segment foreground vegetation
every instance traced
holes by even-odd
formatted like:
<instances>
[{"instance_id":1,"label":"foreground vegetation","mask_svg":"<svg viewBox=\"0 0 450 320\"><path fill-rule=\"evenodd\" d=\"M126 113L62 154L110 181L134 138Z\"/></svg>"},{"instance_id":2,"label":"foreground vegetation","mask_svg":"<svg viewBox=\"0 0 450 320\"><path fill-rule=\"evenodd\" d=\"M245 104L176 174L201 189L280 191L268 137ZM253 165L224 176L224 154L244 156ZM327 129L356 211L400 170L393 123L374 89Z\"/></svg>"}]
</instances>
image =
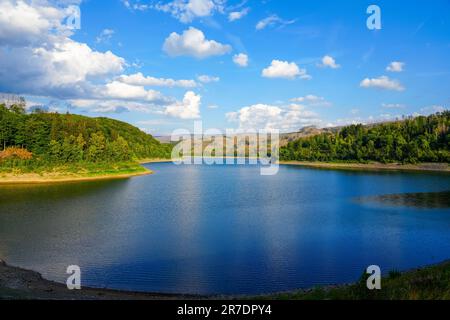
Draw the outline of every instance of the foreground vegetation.
<instances>
[{"instance_id":1,"label":"foreground vegetation","mask_svg":"<svg viewBox=\"0 0 450 320\"><path fill-rule=\"evenodd\" d=\"M450 110L426 117L422 116L389 123L376 124L368 126L358 125L346 126L334 133L330 132L303 138L290 142L280 150L280 160L285 161L315 161L338 162L356 162L361 163L374 161L384 163L396 162L401 163L437 162L450 163Z\"/></svg>"},{"instance_id":2,"label":"foreground vegetation","mask_svg":"<svg viewBox=\"0 0 450 320\"><path fill-rule=\"evenodd\" d=\"M395 271L390 272L388 276L384 277L381 282L381 290L368 290L366 286L366 277L364 274L357 283L345 286L315 288L309 291L302 291L265 296L264 299L295 300L450 300L450 262L446 262L441 264L403 273Z\"/></svg>"},{"instance_id":3,"label":"foreground vegetation","mask_svg":"<svg viewBox=\"0 0 450 320\"><path fill-rule=\"evenodd\" d=\"M36 170L32 170L27 167L12 170L0 168L0 184L35 183L62 182L74 181L95 180L109 178L123 178L153 173L153 172L134 162L124 162L120 163L105 164L87 163L80 163L62 166L56 166L49 168L45 167L41 167Z\"/></svg>"},{"instance_id":4,"label":"foreground vegetation","mask_svg":"<svg viewBox=\"0 0 450 320\"><path fill-rule=\"evenodd\" d=\"M65 173L91 176L99 175L141 171L145 170L136 166L139 159L158 158L163 159L170 158L171 145L162 144L151 136L127 123L107 118L91 118L79 115L68 114L48 113L36 110L32 113L25 113L25 103L8 106L0 104L0 151L0 174L11 173L15 174L38 173Z\"/></svg>"}]
</instances>

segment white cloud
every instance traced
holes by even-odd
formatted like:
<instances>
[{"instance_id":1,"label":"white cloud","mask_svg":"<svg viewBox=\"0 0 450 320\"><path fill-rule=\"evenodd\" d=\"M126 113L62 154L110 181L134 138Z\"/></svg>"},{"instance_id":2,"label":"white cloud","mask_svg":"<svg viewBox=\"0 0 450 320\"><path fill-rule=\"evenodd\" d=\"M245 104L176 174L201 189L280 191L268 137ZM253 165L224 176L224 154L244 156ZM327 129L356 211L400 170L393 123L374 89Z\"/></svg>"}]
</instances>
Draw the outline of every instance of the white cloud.
<instances>
[{"instance_id":1,"label":"white cloud","mask_svg":"<svg viewBox=\"0 0 450 320\"><path fill-rule=\"evenodd\" d=\"M226 117L229 121L238 123L239 129L250 131L255 131L261 129L273 129L280 130L280 132L290 132L299 130L302 127L312 125L318 125L322 123L317 114L308 110L303 106L297 104L293 104L281 107L264 104L258 104L246 107L245 107L235 112L226 113Z\"/></svg>"},{"instance_id":2,"label":"white cloud","mask_svg":"<svg viewBox=\"0 0 450 320\"><path fill-rule=\"evenodd\" d=\"M230 22L238 20L242 18L248 14L250 9L249 8L245 8L239 11L234 11L229 13L228 18L228 19Z\"/></svg>"},{"instance_id":3,"label":"white cloud","mask_svg":"<svg viewBox=\"0 0 450 320\"><path fill-rule=\"evenodd\" d=\"M175 98L165 96L158 91L145 89L145 86L186 87L193 87L198 84L193 80L181 80L147 77L142 74L121 75L128 65L125 60L110 51L100 52L92 49L86 44L70 39L74 32L67 28L64 22L71 10L62 6L66 4L77 4L80 0L70 0L58 1L58 6L53 4L57 1L41 0L30 1L10 0L0 0L0 87L4 91L22 95L45 97L51 100L96 112L121 112L125 111L154 112L161 112L161 108L177 105L183 105L183 102L177 103ZM101 33L106 36L113 33L108 31ZM189 111L192 105L187 104Z\"/></svg>"},{"instance_id":4,"label":"white cloud","mask_svg":"<svg viewBox=\"0 0 450 320\"><path fill-rule=\"evenodd\" d=\"M129 75L122 75L118 77L118 81L132 85L149 86L172 87L192 88L197 86L196 80L176 80L169 78L158 78L149 76L145 76L140 72L135 74Z\"/></svg>"},{"instance_id":5,"label":"white cloud","mask_svg":"<svg viewBox=\"0 0 450 320\"><path fill-rule=\"evenodd\" d=\"M217 105L208 105L207 108L212 109L217 109L220 107Z\"/></svg>"},{"instance_id":6,"label":"white cloud","mask_svg":"<svg viewBox=\"0 0 450 320\"><path fill-rule=\"evenodd\" d=\"M268 78L278 78L293 79L297 78L306 79L312 79L307 73L305 69L300 69L296 63L292 62L283 61L277 60L273 60L270 66L262 70L262 76Z\"/></svg>"},{"instance_id":7,"label":"white cloud","mask_svg":"<svg viewBox=\"0 0 450 320\"><path fill-rule=\"evenodd\" d=\"M295 23L296 20L284 20L279 17L276 15L271 15L259 21L256 25L256 30L262 30L270 26L279 25L283 26Z\"/></svg>"},{"instance_id":8,"label":"white cloud","mask_svg":"<svg viewBox=\"0 0 450 320\"><path fill-rule=\"evenodd\" d=\"M63 97L67 95L84 95L93 86L90 80L122 72L125 66L125 60L109 51L103 53L95 51L85 44L73 41L69 38L63 38L47 46L33 46L6 48L0 45L0 86L8 91L22 93Z\"/></svg>"},{"instance_id":9,"label":"white cloud","mask_svg":"<svg viewBox=\"0 0 450 320\"><path fill-rule=\"evenodd\" d=\"M124 59L115 55L110 51L103 53L94 51L86 44L76 42L67 38L65 42L59 43L55 43L53 50L48 50L44 47L35 49L34 54L44 61L48 62L47 70L51 70L54 80L59 83L71 83L79 81L83 81L90 77L102 76L119 72L123 70L125 63Z\"/></svg>"},{"instance_id":10,"label":"white cloud","mask_svg":"<svg viewBox=\"0 0 450 320\"><path fill-rule=\"evenodd\" d=\"M206 75L201 75L197 77L200 82L205 83L217 82L220 81L220 78L218 77Z\"/></svg>"},{"instance_id":11,"label":"white cloud","mask_svg":"<svg viewBox=\"0 0 450 320\"><path fill-rule=\"evenodd\" d=\"M404 67L405 63L396 61L393 61L386 67L386 71L393 72L400 72L404 71Z\"/></svg>"},{"instance_id":12,"label":"white cloud","mask_svg":"<svg viewBox=\"0 0 450 320\"><path fill-rule=\"evenodd\" d=\"M67 8L57 8L52 6L46 1L39 1L39 5L35 2L30 2L11 0L2 0L0 3L0 43L12 46L23 46L41 43L45 41L55 41L59 34L63 34L70 35L70 31L68 27L61 22L70 14ZM50 29L54 31L52 34L49 33Z\"/></svg>"},{"instance_id":13,"label":"white cloud","mask_svg":"<svg viewBox=\"0 0 450 320\"><path fill-rule=\"evenodd\" d=\"M92 90L93 84L89 81L123 71L125 64L125 60L109 51L105 52L94 51L86 44L77 42L71 39L72 32L63 22L68 16L70 12L69 8L52 6L50 2L45 0L28 2L11 0L5 0L0 3L0 86L3 90L23 94L63 97L88 94ZM65 1L64 3L76 4L76 1Z\"/></svg>"},{"instance_id":14,"label":"white cloud","mask_svg":"<svg viewBox=\"0 0 450 320\"><path fill-rule=\"evenodd\" d=\"M134 3L132 0L122 0L122 2L125 6L126 7L131 10L144 11L150 9L150 6L146 4L136 3L138 2Z\"/></svg>"},{"instance_id":15,"label":"white cloud","mask_svg":"<svg viewBox=\"0 0 450 320\"><path fill-rule=\"evenodd\" d=\"M135 111L145 113L157 112L153 110L155 106L150 104L136 101L123 100L105 99L72 99L74 100L69 100L70 104L74 107L87 110L98 113L120 113L124 112Z\"/></svg>"},{"instance_id":16,"label":"white cloud","mask_svg":"<svg viewBox=\"0 0 450 320\"><path fill-rule=\"evenodd\" d=\"M372 88L370 87L388 90L400 91L404 91L404 87L396 80L391 80L389 77L385 76L381 76L381 77L369 79L370 78L365 78L362 82L361 80L360 86L364 88Z\"/></svg>"},{"instance_id":17,"label":"white cloud","mask_svg":"<svg viewBox=\"0 0 450 320\"><path fill-rule=\"evenodd\" d=\"M242 67L247 67L248 65L248 55L247 55L243 53L240 53L233 56L233 62L239 66Z\"/></svg>"},{"instance_id":18,"label":"white cloud","mask_svg":"<svg viewBox=\"0 0 450 320\"><path fill-rule=\"evenodd\" d=\"M340 68L340 65L336 63L335 59L332 57L328 55L327 55L323 57L320 64L318 66L325 68L330 68L335 69Z\"/></svg>"},{"instance_id":19,"label":"white cloud","mask_svg":"<svg viewBox=\"0 0 450 320\"><path fill-rule=\"evenodd\" d=\"M382 107L384 108L391 109L402 109L406 107L404 104L392 103L382 103Z\"/></svg>"},{"instance_id":20,"label":"white cloud","mask_svg":"<svg viewBox=\"0 0 450 320\"><path fill-rule=\"evenodd\" d=\"M185 94L182 102L177 102L173 104L166 107L164 113L171 116L183 119L196 119L200 118L201 95L196 95L193 91L189 91Z\"/></svg>"},{"instance_id":21,"label":"white cloud","mask_svg":"<svg viewBox=\"0 0 450 320\"><path fill-rule=\"evenodd\" d=\"M124 83L117 81L113 81L113 82L106 84L103 93L104 96L109 99L139 100L144 101L150 101L150 102L163 100L163 96L160 92L153 90L147 90L142 86L137 86Z\"/></svg>"},{"instance_id":22,"label":"white cloud","mask_svg":"<svg viewBox=\"0 0 450 320\"><path fill-rule=\"evenodd\" d=\"M171 33L167 39L166 37L163 47L164 51L171 56L192 56L200 59L214 56L223 55L231 51L231 46L222 44L213 40L207 40L203 32L193 27L191 27L184 31L182 36L175 32Z\"/></svg>"},{"instance_id":23,"label":"white cloud","mask_svg":"<svg viewBox=\"0 0 450 320\"><path fill-rule=\"evenodd\" d=\"M315 95L310 95L312 94L301 97L294 98L290 100L291 102L302 103L306 104L310 106L331 106L331 103L327 101L324 97L320 97Z\"/></svg>"},{"instance_id":24,"label":"white cloud","mask_svg":"<svg viewBox=\"0 0 450 320\"><path fill-rule=\"evenodd\" d=\"M98 43L102 43L107 42L111 39L115 32L111 29L104 29L96 38L96 42Z\"/></svg>"},{"instance_id":25,"label":"white cloud","mask_svg":"<svg viewBox=\"0 0 450 320\"><path fill-rule=\"evenodd\" d=\"M153 6L154 9L168 13L169 13L183 23L187 23L192 22L196 18L201 18L210 16L217 11L222 13L224 9L223 5L224 1L222 0L175 0L165 4L157 4Z\"/></svg>"}]
</instances>

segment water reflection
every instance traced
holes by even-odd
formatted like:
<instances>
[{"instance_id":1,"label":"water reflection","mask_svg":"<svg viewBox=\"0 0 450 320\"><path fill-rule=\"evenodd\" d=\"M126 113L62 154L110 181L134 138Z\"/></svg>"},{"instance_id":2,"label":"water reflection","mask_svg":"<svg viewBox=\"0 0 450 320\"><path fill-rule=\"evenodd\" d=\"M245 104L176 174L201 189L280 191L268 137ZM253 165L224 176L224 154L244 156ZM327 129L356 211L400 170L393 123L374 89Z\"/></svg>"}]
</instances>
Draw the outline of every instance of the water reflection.
<instances>
[{"instance_id":1,"label":"water reflection","mask_svg":"<svg viewBox=\"0 0 450 320\"><path fill-rule=\"evenodd\" d=\"M450 191L445 191L443 192L436 192L414 193L390 194L358 198L357 201L361 203L376 203L388 206L400 207L429 208L450 208Z\"/></svg>"},{"instance_id":2,"label":"water reflection","mask_svg":"<svg viewBox=\"0 0 450 320\"><path fill-rule=\"evenodd\" d=\"M449 176L394 173L384 174L321 170L282 166L277 176L260 176L258 166L178 166L168 163L148 165L156 174L132 179L50 185L0 186L0 257L12 264L38 271L51 280L65 281L67 265L78 264L82 267L84 285L102 287L159 292L200 293L258 293L355 281L367 265L378 264L384 270L403 269L441 261L450 257L450 218L448 206L437 206L435 200L420 198L415 202L430 208L418 211L409 206L368 206L365 201L381 194L406 194L440 193L440 199L448 200L450 180Z\"/></svg>"}]
</instances>

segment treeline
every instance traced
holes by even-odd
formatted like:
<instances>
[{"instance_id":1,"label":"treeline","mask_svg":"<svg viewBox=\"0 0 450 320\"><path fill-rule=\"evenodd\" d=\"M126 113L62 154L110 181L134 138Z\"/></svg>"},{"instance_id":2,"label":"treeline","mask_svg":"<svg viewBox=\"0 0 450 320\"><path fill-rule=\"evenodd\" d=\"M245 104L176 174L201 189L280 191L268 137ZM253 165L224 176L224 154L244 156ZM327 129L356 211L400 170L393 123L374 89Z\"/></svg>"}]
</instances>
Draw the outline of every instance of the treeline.
<instances>
[{"instance_id":1,"label":"treeline","mask_svg":"<svg viewBox=\"0 0 450 320\"><path fill-rule=\"evenodd\" d=\"M373 161L385 163L393 162L406 163L431 162L450 162L450 110L428 116L421 116L401 121L364 126L360 125L352 125L343 128L336 133L327 133L300 139L289 143L280 150L280 160L313 161L333 161L366 162Z\"/></svg>"},{"instance_id":2,"label":"treeline","mask_svg":"<svg viewBox=\"0 0 450 320\"><path fill-rule=\"evenodd\" d=\"M151 136L131 125L120 121L106 118L91 118L79 115L67 114L49 113L37 110L32 113L25 112L24 104L17 104L9 106L0 103L0 166L37 163L56 164L61 164L85 162L93 163L122 162L147 158L170 158L171 146L167 144L162 144ZM29 152L33 157L26 156Z\"/></svg>"}]
</instances>

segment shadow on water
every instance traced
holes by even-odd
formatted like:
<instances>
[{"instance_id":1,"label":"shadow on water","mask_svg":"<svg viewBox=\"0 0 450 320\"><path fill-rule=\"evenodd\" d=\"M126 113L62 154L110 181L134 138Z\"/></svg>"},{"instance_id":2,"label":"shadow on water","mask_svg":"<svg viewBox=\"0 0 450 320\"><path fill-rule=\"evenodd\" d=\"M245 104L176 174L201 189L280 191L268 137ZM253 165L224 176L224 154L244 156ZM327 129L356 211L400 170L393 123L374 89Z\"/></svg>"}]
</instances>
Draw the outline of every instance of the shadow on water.
<instances>
[{"instance_id":1,"label":"shadow on water","mask_svg":"<svg viewBox=\"0 0 450 320\"><path fill-rule=\"evenodd\" d=\"M8 204L45 202L52 201L65 200L94 194L111 192L114 190L122 188L129 182L125 179L123 180L111 180L97 181L75 182L56 184L41 184L7 185L0 186L0 204L4 205Z\"/></svg>"},{"instance_id":2,"label":"shadow on water","mask_svg":"<svg viewBox=\"0 0 450 320\"><path fill-rule=\"evenodd\" d=\"M415 193L393 194L382 195L365 197L360 197L356 199L357 202L362 203L374 203L383 205L387 206L402 207L411 207L425 209L441 209L450 208L450 191L444 191L442 192L435 192Z\"/></svg>"},{"instance_id":3,"label":"shadow on water","mask_svg":"<svg viewBox=\"0 0 450 320\"><path fill-rule=\"evenodd\" d=\"M374 173L317 170L282 166L276 176L261 176L259 166L220 165L212 166L179 166L169 163L148 165L156 174L132 179L50 185L0 186L0 257L13 265L40 272L45 278L64 283L67 278L66 270L68 265L80 265L84 286L138 291L207 294L257 294L356 281L368 265L377 264L384 270L404 270L438 262L450 257L450 212L449 208L450 176L424 174ZM416 212L414 206L391 207L384 205L360 205L352 200L360 198L362 202L393 198L402 205L413 202L415 206L436 208L426 214Z\"/></svg>"}]
</instances>

